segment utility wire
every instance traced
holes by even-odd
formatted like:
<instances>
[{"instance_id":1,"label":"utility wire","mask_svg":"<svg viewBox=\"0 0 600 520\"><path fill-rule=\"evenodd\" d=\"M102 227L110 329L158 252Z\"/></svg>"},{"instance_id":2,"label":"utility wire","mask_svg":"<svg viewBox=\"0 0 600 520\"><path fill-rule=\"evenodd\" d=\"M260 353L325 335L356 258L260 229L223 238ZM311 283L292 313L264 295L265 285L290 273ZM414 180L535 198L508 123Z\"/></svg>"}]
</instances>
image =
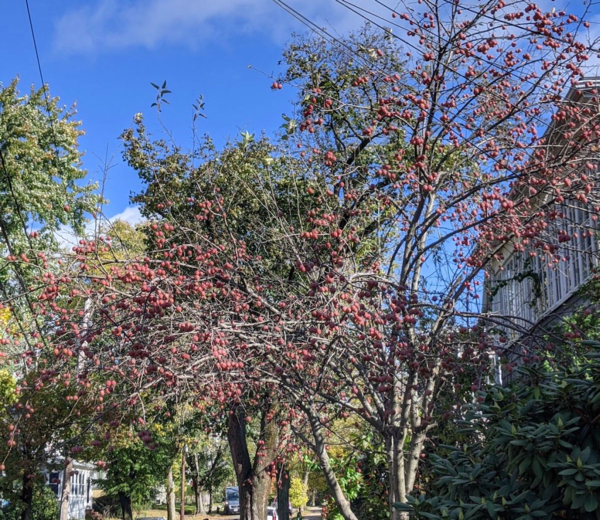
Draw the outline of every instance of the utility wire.
<instances>
[{"instance_id":1,"label":"utility wire","mask_svg":"<svg viewBox=\"0 0 600 520\"><path fill-rule=\"evenodd\" d=\"M334 0L339 4L351 12L380 29L394 39L401 42L405 46L410 49L417 52L421 52L422 48L408 40L394 33L374 19L378 19L397 28L403 29L397 22L392 22L373 12L347 0ZM341 40L334 36L324 28L318 26L312 21L293 8L283 0L273 0L274 3L290 14L300 22L311 30L332 43L343 46L353 55L361 61L365 61L352 49ZM448 64L444 66L449 69L454 74L463 79L469 84L474 84L474 80L481 78L479 77L471 79L466 76L456 68ZM545 76L543 76L534 81L527 79L523 82L531 91L537 88ZM375 2L393 13L398 12L380 0L375 0ZM482 61L492 68L497 65L496 61L481 57ZM375 71L384 76L393 72L391 71L385 71L375 66ZM548 124L540 117L535 117L536 121L541 124ZM510 24L516 27L531 33L527 28L524 29L516 24ZM460 116L459 119L466 120L466 116ZM444 43L446 45L451 41L447 39ZM562 42L563 40L555 37L554 39ZM477 14L474 10L470 10L473 14ZM433 34L429 29L426 33ZM485 13L481 13L481 16L485 17Z\"/></svg>"},{"instance_id":2,"label":"utility wire","mask_svg":"<svg viewBox=\"0 0 600 520\"><path fill-rule=\"evenodd\" d=\"M8 171L4 155L0 146L0 165L5 176L9 194L15 205L17 214L25 237L30 248L33 249L31 238L28 232L26 223L23 216L24 212L15 193L10 174ZM28 0L25 0L26 9L39 73L45 95L46 108L49 115L51 113L48 90L44 81L43 73L29 4ZM13 269L17 277L18 284L23 292L22 295L33 317L35 314L33 303L30 297L29 290L25 282L24 275L17 263L13 263ZM4 221L0 218L0 227L3 236L6 242L6 246L10 254L14 254L12 244ZM25 341L31 350L31 346L23 325L21 317L16 312L14 315L20 328ZM46 336L41 329L37 319L34 319L35 326L39 334L41 341L47 346ZM49 123L56 142L56 136L51 117ZM2 291L5 297L8 298L4 285Z\"/></svg>"},{"instance_id":3,"label":"utility wire","mask_svg":"<svg viewBox=\"0 0 600 520\"><path fill-rule=\"evenodd\" d=\"M45 83L42 70L35 33L33 24L32 19L31 12L28 0L25 1L28 17L33 43L38 69L43 89L45 87ZM46 95L47 98L47 92Z\"/></svg>"}]
</instances>

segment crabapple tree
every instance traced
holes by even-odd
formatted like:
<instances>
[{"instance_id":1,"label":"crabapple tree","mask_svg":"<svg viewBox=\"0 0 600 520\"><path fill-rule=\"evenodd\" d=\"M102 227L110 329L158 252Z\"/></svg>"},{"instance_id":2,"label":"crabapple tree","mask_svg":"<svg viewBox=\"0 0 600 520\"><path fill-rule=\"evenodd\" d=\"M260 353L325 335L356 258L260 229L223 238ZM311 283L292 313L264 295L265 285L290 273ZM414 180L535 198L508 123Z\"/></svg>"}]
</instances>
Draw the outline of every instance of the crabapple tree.
<instances>
[{"instance_id":1,"label":"crabapple tree","mask_svg":"<svg viewBox=\"0 0 600 520\"><path fill-rule=\"evenodd\" d=\"M291 66L280 82L298 86L303 119L296 125L307 158L328 161L332 171L321 209L306 216L312 230L301 234L313 249L309 258L295 258L310 284L305 296L286 303L291 331L275 333L282 325L273 323L273 364L283 386L311 425L315 447L327 476L329 463L323 442L326 426L338 412L358 415L384 436L388 455L391 516L399 516L391 504L404 501L414 486L427 433L449 414L436 414L436 396L443 391L454 391L467 381L474 391L485 382L486 368L497 347L488 330L500 321L506 326L523 329L511 316L482 316L480 302L487 266L499 259L503 245L550 260L557 255L561 236L547 233L548 223L565 217L553 205L578 200L595 212L595 149L599 136L596 83L584 78L584 64L596 51L594 45L577 40L590 24L575 15L529 3L481 2L470 5L439 1L400 6L389 12L394 31L384 30L379 37L401 44L405 58L399 71L388 68L390 47L347 40L340 44L317 39L291 46L285 56ZM378 248L361 257L351 244L363 241L359 227L352 220L357 214L377 221ZM349 505L336 491L335 475L329 481L345 518L356 518ZM397 145L394 156L370 153L382 141ZM379 81L390 86L391 93L383 95L377 88Z\"/></svg>"}]
</instances>

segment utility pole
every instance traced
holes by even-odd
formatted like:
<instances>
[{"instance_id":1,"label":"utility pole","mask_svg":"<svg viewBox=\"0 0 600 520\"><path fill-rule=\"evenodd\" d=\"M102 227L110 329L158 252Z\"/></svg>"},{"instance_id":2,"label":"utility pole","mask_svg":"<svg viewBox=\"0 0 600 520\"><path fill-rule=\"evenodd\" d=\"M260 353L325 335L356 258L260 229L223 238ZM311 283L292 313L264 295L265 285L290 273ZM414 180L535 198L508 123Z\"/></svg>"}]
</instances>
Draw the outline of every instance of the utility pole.
<instances>
[{"instance_id":1,"label":"utility pole","mask_svg":"<svg viewBox=\"0 0 600 520\"><path fill-rule=\"evenodd\" d=\"M186 455L187 447L184 442L182 447L181 456L182 456L181 471L181 477L180 498L180 520L185 520L185 475Z\"/></svg>"}]
</instances>

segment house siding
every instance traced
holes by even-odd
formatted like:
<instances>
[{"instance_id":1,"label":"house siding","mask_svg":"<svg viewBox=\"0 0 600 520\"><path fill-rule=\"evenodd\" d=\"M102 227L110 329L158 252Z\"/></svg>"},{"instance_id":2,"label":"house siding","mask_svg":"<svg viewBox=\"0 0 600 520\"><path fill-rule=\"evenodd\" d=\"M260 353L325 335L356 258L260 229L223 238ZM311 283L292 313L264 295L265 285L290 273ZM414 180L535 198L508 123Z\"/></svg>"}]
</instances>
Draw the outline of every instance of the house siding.
<instances>
[{"instance_id":1,"label":"house siding","mask_svg":"<svg viewBox=\"0 0 600 520\"><path fill-rule=\"evenodd\" d=\"M489 271L490 276L486 285L487 293L486 311L491 317L496 316L508 322L503 326L499 323L499 327L512 341L556 313L564 314L564 307L568 302L572 305L577 291L593 274L595 268L599 265L598 256L599 248L597 235L598 227L595 215L590 208L578 203L559 206L556 210L563 216L546 232L554 236L569 236L570 240L560 243L557 250L551 255L544 251L544 244L529 247L522 251L512 251L507 247L503 252L504 260L493 265Z\"/></svg>"},{"instance_id":2,"label":"house siding","mask_svg":"<svg viewBox=\"0 0 600 520\"><path fill-rule=\"evenodd\" d=\"M92 464L73 461L73 473L70 478L71 482L71 491L69 499L69 519L84 520L85 516L86 510L92 508L93 496L93 492L95 489L95 483L99 478L99 474L96 467ZM47 473L47 480L48 484L55 493L59 501L63 490L62 472L53 472Z\"/></svg>"}]
</instances>

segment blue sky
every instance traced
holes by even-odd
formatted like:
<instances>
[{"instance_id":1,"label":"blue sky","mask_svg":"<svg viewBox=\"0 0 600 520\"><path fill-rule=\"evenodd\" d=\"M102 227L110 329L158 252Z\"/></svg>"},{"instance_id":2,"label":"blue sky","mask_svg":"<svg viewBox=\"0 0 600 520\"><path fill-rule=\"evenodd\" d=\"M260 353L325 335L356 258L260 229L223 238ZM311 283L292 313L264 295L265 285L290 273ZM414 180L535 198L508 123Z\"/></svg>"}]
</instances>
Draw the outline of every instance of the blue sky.
<instances>
[{"instance_id":1,"label":"blue sky","mask_svg":"<svg viewBox=\"0 0 600 520\"><path fill-rule=\"evenodd\" d=\"M125 216L134 221L136 213L127 208L130 191L138 189L137 176L122 163L119 134L132 124L134 114L142 112L150 129L159 137L164 133L157 121L155 109L150 108L156 94L150 83L168 82L170 104L163 110L162 119L180 145L187 146L191 139L192 104L200 94L204 95L206 119L198 119L198 132L208 133L220 144L244 131L255 133L274 131L282 122L281 113L289 110L295 93L289 88L272 92L270 74L277 74L282 50L294 31L303 33L307 29L271 0L236 0L204 1L179 0L63 0L55 3L45 0L28 0L44 78L54 96L59 96L65 105L77 104L78 116L86 133L80 140L81 149L85 151L84 164L91 179L101 181L107 160L111 165L105 187L105 196L110 202L103 210L109 218L126 210ZM28 93L30 85L41 85L32 39L25 0L14 0L3 5L3 21L0 33L0 82L6 84L19 75L21 93ZM290 5L321 26L342 34L358 26L363 21L333 0L291 0ZM373 1L361 0L363 4L375 5Z\"/></svg>"},{"instance_id":2,"label":"blue sky","mask_svg":"<svg viewBox=\"0 0 600 520\"><path fill-rule=\"evenodd\" d=\"M150 105L156 96L150 82L161 84L165 80L172 93L162 115L163 122L180 146L187 147L191 140L192 104L200 95L204 95L206 119L198 119L198 133L209 133L219 145L245 131L271 133L282 124L281 113L290 111L295 94L289 86L272 92L270 75L280 72L278 64L283 48L293 32L307 32L306 28L278 5L276 0L98 0L29 0L43 74L53 96L59 96L65 105L77 104L78 116L86 133L80 141L90 179L102 181L104 164L111 164L105 187L105 196L110 202L103 210L109 218L127 210L126 217L134 221L135 212L128 208L130 192L140 189L136 174L123 165L118 135L132 124L134 113L143 112L148 128L157 136L165 136ZM4 4L0 42L0 82L6 84L19 75L21 93L27 93L30 85L41 86L32 39L25 0L12 0ZM360 26L364 20L334 0L287 0L288 5L333 34L343 34ZM375 0L352 0L355 4L388 18L389 12ZM563 1L541 0L546 4L556 6ZM390 7L401 8L400 2L389 2ZM595 5L591 10L594 18L598 15Z\"/></svg>"}]
</instances>

